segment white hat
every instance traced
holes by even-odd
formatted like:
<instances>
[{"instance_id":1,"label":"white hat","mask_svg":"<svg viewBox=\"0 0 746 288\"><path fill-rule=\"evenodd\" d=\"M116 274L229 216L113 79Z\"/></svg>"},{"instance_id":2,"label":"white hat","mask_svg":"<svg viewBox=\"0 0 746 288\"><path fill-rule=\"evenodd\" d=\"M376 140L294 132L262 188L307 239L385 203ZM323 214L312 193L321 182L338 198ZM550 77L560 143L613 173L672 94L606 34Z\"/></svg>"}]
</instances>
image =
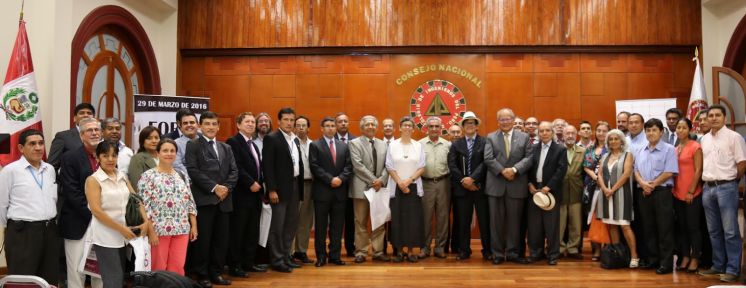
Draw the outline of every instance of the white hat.
<instances>
[{"instance_id":1,"label":"white hat","mask_svg":"<svg viewBox=\"0 0 746 288\"><path fill-rule=\"evenodd\" d=\"M552 193L549 193L545 194L541 192L538 192L533 195L533 202L540 208L544 210L550 210L555 207L556 202L554 197Z\"/></svg>"},{"instance_id":2,"label":"white hat","mask_svg":"<svg viewBox=\"0 0 746 288\"><path fill-rule=\"evenodd\" d=\"M466 111L463 116L462 119L459 124L462 126L464 121L472 119L475 120L477 125L478 125L482 122L481 121L478 117L477 118L474 112L470 111Z\"/></svg>"}]
</instances>

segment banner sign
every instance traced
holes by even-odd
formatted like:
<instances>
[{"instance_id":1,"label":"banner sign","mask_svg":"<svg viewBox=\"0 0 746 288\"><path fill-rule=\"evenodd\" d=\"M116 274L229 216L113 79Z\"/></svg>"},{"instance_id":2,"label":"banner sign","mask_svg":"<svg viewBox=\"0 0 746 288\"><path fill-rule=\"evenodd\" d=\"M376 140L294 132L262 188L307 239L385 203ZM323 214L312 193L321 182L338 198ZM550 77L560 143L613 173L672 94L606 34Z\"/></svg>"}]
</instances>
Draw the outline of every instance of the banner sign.
<instances>
[{"instance_id":1,"label":"banner sign","mask_svg":"<svg viewBox=\"0 0 746 288\"><path fill-rule=\"evenodd\" d=\"M198 119L201 113L209 110L209 98L201 97L180 96L158 95L134 94L134 118L132 130L132 147L135 151L139 148L138 137L141 129L148 126L155 126L160 132L162 136L178 129L175 117L177 111L183 108L187 108L196 114Z\"/></svg>"}]
</instances>

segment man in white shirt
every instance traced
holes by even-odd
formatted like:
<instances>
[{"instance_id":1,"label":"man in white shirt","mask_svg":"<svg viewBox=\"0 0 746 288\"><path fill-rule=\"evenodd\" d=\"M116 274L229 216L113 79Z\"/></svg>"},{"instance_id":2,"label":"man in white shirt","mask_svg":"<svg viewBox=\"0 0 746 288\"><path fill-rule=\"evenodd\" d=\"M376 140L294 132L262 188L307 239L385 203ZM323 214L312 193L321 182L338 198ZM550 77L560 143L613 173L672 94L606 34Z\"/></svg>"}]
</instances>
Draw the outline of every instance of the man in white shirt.
<instances>
[{"instance_id":1,"label":"man in white shirt","mask_svg":"<svg viewBox=\"0 0 746 288\"><path fill-rule=\"evenodd\" d=\"M128 170L131 158L135 153L121 141L121 131L123 126L118 118L112 117L104 119L101 123L103 141L107 141L113 143L117 143L119 149L117 165L118 170L124 174L128 174Z\"/></svg>"},{"instance_id":2,"label":"man in white shirt","mask_svg":"<svg viewBox=\"0 0 746 288\"><path fill-rule=\"evenodd\" d=\"M312 141L308 136L308 130L310 127L310 122L306 116L298 116L295 121L295 131L298 146L300 149L304 170L303 189L303 194L300 200L299 215L299 221L296 233L296 237L293 246L293 258L305 264L310 264L315 262L307 257L307 250L310 237L310 231L314 224L314 206L311 197L311 192L313 181L309 159L309 151Z\"/></svg>"},{"instance_id":3,"label":"man in white shirt","mask_svg":"<svg viewBox=\"0 0 746 288\"><path fill-rule=\"evenodd\" d=\"M45 152L45 144L43 134L37 130L31 129L22 132L19 138L18 149L22 151L22 157L0 171L0 224L5 227L5 243L8 275L35 275L43 278L52 285L58 285L60 240L56 223L56 217L57 187L54 167L42 160Z\"/></svg>"},{"instance_id":4,"label":"man in white shirt","mask_svg":"<svg viewBox=\"0 0 746 288\"><path fill-rule=\"evenodd\" d=\"M435 244L433 248L434 255L438 258L446 258L445 252L445 248L448 237L448 231L450 211L450 188L448 160L448 153L450 149L451 143L441 137L443 128L440 117L431 116L426 120L428 136L419 141L425 151L426 159L425 171L422 175L422 183L425 194L421 200L423 205L424 219L424 223L428 223L425 227L425 245L421 250L419 257L424 258L428 257L431 251L430 247L434 238ZM434 232L430 224L433 219L433 215L436 221Z\"/></svg>"}]
</instances>

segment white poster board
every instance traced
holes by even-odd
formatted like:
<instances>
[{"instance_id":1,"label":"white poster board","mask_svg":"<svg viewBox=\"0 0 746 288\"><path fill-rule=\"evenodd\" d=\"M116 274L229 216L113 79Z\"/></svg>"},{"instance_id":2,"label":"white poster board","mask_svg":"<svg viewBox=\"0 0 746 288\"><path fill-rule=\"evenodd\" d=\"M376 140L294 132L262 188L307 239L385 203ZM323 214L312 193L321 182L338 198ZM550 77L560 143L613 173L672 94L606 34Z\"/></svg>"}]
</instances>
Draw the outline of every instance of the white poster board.
<instances>
[{"instance_id":1,"label":"white poster board","mask_svg":"<svg viewBox=\"0 0 746 288\"><path fill-rule=\"evenodd\" d=\"M202 97L180 96L158 95L134 94L134 118L132 130L132 148L135 152L139 148L138 137L141 129L148 126L154 126L160 131L161 135L164 135L178 129L175 117L177 110L183 108L187 108L191 110L195 113L198 119L201 113L209 109L209 98Z\"/></svg>"},{"instance_id":2,"label":"white poster board","mask_svg":"<svg viewBox=\"0 0 746 288\"><path fill-rule=\"evenodd\" d=\"M631 113L638 113L642 115L646 121L652 118L656 118L662 121L665 126L666 120L665 115L667 110L671 108L676 108L676 98L664 98L660 99L646 99L624 100L616 100L616 115L620 112L625 111Z\"/></svg>"}]
</instances>

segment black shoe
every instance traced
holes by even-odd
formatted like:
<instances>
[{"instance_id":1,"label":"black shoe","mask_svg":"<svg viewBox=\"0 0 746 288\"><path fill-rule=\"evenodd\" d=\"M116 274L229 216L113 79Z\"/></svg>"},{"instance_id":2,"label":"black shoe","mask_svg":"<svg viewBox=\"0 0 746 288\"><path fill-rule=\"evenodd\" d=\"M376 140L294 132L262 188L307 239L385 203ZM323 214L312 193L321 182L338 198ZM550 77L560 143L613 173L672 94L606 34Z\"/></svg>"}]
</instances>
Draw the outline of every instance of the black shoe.
<instances>
[{"instance_id":1,"label":"black shoe","mask_svg":"<svg viewBox=\"0 0 746 288\"><path fill-rule=\"evenodd\" d=\"M550 265L557 265L558 261L559 260L555 258L551 258L547 260L549 266Z\"/></svg>"},{"instance_id":2,"label":"black shoe","mask_svg":"<svg viewBox=\"0 0 746 288\"><path fill-rule=\"evenodd\" d=\"M318 257L316 263L315 262L315 267L321 267L327 264L326 259L322 257Z\"/></svg>"},{"instance_id":3,"label":"black shoe","mask_svg":"<svg viewBox=\"0 0 746 288\"><path fill-rule=\"evenodd\" d=\"M404 261L405 255L401 253L397 253L393 260L394 263L402 263Z\"/></svg>"},{"instance_id":4,"label":"black shoe","mask_svg":"<svg viewBox=\"0 0 746 288\"><path fill-rule=\"evenodd\" d=\"M290 267L284 264L280 264L278 265L274 265L272 266L272 270L279 272L286 273L291 273L293 269Z\"/></svg>"},{"instance_id":5,"label":"black shoe","mask_svg":"<svg viewBox=\"0 0 746 288\"><path fill-rule=\"evenodd\" d=\"M211 288L212 286L212 284L210 280L208 279L202 279L198 281L198 283L201 287L206 288Z\"/></svg>"},{"instance_id":6,"label":"black shoe","mask_svg":"<svg viewBox=\"0 0 746 288\"><path fill-rule=\"evenodd\" d=\"M314 263L314 261L308 258L307 254L305 253L295 252L292 257L292 258L296 259L302 263L305 264L309 264Z\"/></svg>"},{"instance_id":7,"label":"black shoe","mask_svg":"<svg viewBox=\"0 0 746 288\"><path fill-rule=\"evenodd\" d=\"M358 264L362 263L366 261L365 256L359 255L357 256L355 256L354 262Z\"/></svg>"},{"instance_id":8,"label":"black shoe","mask_svg":"<svg viewBox=\"0 0 746 288\"><path fill-rule=\"evenodd\" d=\"M659 274L659 275L672 273L673 269L670 267L666 267L660 266L662 267L657 268L655 272L657 273L655 274Z\"/></svg>"},{"instance_id":9,"label":"black shoe","mask_svg":"<svg viewBox=\"0 0 746 288\"><path fill-rule=\"evenodd\" d=\"M216 276L210 277L210 282L215 285L222 285L224 286L231 285L231 281L222 277L223 276L218 275Z\"/></svg>"},{"instance_id":10,"label":"black shoe","mask_svg":"<svg viewBox=\"0 0 746 288\"><path fill-rule=\"evenodd\" d=\"M339 266L346 265L346 262L345 262L340 259L332 259L328 261L330 262L328 263L331 263Z\"/></svg>"},{"instance_id":11,"label":"black shoe","mask_svg":"<svg viewBox=\"0 0 746 288\"><path fill-rule=\"evenodd\" d=\"M567 255L568 257L572 259L581 260L583 259L583 255L580 253L571 253Z\"/></svg>"},{"instance_id":12,"label":"black shoe","mask_svg":"<svg viewBox=\"0 0 746 288\"><path fill-rule=\"evenodd\" d=\"M494 255L484 254L483 255L483 259L487 261L491 261L495 259Z\"/></svg>"},{"instance_id":13,"label":"black shoe","mask_svg":"<svg viewBox=\"0 0 746 288\"><path fill-rule=\"evenodd\" d=\"M494 265L498 265L504 263L505 261L505 259L501 257L495 257L492 261L492 262Z\"/></svg>"},{"instance_id":14,"label":"black shoe","mask_svg":"<svg viewBox=\"0 0 746 288\"><path fill-rule=\"evenodd\" d=\"M655 264L644 259L640 259L638 267L642 269L651 269L656 268L656 266Z\"/></svg>"},{"instance_id":15,"label":"black shoe","mask_svg":"<svg viewBox=\"0 0 746 288\"><path fill-rule=\"evenodd\" d=\"M286 261L285 264L287 266L294 269L297 268L302 268L302 265L298 264L293 261Z\"/></svg>"},{"instance_id":16,"label":"black shoe","mask_svg":"<svg viewBox=\"0 0 746 288\"><path fill-rule=\"evenodd\" d=\"M267 272L268 268L266 264L257 264L250 267L249 266L248 272Z\"/></svg>"},{"instance_id":17,"label":"black shoe","mask_svg":"<svg viewBox=\"0 0 746 288\"><path fill-rule=\"evenodd\" d=\"M234 267L229 269L229 275L233 277L237 277L246 278L248 277L248 272L247 272L242 269L238 267Z\"/></svg>"},{"instance_id":18,"label":"black shoe","mask_svg":"<svg viewBox=\"0 0 746 288\"><path fill-rule=\"evenodd\" d=\"M470 255L466 253L459 253L456 258L458 260L466 260L470 258Z\"/></svg>"},{"instance_id":19,"label":"black shoe","mask_svg":"<svg viewBox=\"0 0 746 288\"><path fill-rule=\"evenodd\" d=\"M382 255L375 256L373 257L373 261L378 262L390 262L391 260L388 256L381 254Z\"/></svg>"},{"instance_id":20,"label":"black shoe","mask_svg":"<svg viewBox=\"0 0 746 288\"><path fill-rule=\"evenodd\" d=\"M414 263L418 262L418 259L421 259L416 255L412 254L410 255L409 255L407 259L410 263Z\"/></svg>"},{"instance_id":21,"label":"black shoe","mask_svg":"<svg viewBox=\"0 0 746 288\"><path fill-rule=\"evenodd\" d=\"M446 254L443 252L435 252L434 255L436 258L440 258L443 259L447 258Z\"/></svg>"},{"instance_id":22,"label":"black shoe","mask_svg":"<svg viewBox=\"0 0 746 288\"><path fill-rule=\"evenodd\" d=\"M506 260L517 264L527 264L531 263L528 259L521 257L513 257L515 258L510 258Z\"/></svg>"}]
</instances>

